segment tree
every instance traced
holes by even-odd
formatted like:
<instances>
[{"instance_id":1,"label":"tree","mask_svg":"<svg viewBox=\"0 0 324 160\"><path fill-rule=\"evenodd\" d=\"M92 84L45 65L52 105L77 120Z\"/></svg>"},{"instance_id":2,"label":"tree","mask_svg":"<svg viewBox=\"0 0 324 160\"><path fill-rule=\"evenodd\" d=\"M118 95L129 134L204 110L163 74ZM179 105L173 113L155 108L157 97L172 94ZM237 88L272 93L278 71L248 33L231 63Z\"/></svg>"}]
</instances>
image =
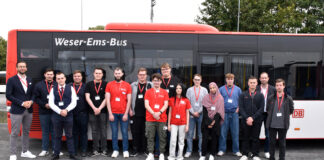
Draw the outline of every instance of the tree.
<instances>
[{"instance_id":1,"label":"tree","mask_svg":"<svg viewBox=\"0 0 324 160\"><path fill-rule=\"evenodd\" d=\"M105 28L106 27L102 25L98 25L95 27L89 27L89 30L104 30Z\"/></svg>"},{"instance_id":2,"label":"tree","mask_svg":"<svg viewBox=\"0 0 324 160\"><path fill-rule=\"evenodd\" d=\"M240 31L259 32L269 32L290 33L298 31L301 32L322 33L324 29L324 18L323 3L312 0L260 0L256 1L244 0L240 0ZM197 17L196 22L207 24L214 26L222 31L236 31L237 29L238 0L207 0L201 4L205 7L200 9L201 15Z\"/></svg>"},{"instance_id":3,"label":"tree","mask_svg":"<svg viewBox=\"0 0 324 160\"><path fill-rule=\"evenodd\" d=\"M6 61L7 45L7 41L3 38L0 36L0 69L1 71L6 70Z\"/></svg>"}]
</instances>

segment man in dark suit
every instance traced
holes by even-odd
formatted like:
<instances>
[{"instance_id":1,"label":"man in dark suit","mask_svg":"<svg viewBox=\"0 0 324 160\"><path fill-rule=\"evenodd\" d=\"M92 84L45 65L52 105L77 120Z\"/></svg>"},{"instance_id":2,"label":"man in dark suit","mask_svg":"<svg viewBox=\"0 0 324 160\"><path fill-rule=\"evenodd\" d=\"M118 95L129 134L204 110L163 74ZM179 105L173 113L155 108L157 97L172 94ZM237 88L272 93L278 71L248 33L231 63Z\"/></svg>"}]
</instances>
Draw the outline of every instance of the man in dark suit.
<instances>
[{"instance_id":1,"label":"man in dark suit","mask_svg":"<svg viewBox=\"0 0 324 160\"><path fill-rule=\"evenodd\" d=\"M36 156L32 154L29 150L29 133L32 121L32 114L33 110L31 106L32 106L33 102L32 93L33 89L32 80L31 78L26 76L27 66L26 62L21 61L16 64L16 67L18 74L8 79L6 89L6 98L12 102L10 110L11 125L10 146L10 160L16 160L17 158L16 154L17 150L18 136L20 132L20 127L22 124L22 148L21 157L32 158L36 158Z\"/></svg>"}]
</instances>

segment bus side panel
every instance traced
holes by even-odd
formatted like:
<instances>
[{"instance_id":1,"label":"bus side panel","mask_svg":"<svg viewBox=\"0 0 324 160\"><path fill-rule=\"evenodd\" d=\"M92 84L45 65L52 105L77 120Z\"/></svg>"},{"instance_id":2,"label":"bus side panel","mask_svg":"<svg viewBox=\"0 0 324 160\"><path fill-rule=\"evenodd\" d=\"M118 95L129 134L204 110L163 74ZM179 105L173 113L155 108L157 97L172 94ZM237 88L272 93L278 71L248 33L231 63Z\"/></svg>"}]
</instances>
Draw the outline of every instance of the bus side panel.
<instances>
[{"instance_id":1,"label":"bus side panel","mask_svg":"<svg viewBox=\"0 0 324 160\"><path fill-rule=\"evenodd\" d=\"M17 54L17 30L10 30L8 34L7 50L6 65L6 81L11 77L15 75L16 73ZM9 133L11 133L11 125L10 114L8 111L7 115L8 129ZM11 106L11 102L9 101L7 101L6 106L7 104L7 109L9 112L9 106Z\"/></svg>"}]
</instances>

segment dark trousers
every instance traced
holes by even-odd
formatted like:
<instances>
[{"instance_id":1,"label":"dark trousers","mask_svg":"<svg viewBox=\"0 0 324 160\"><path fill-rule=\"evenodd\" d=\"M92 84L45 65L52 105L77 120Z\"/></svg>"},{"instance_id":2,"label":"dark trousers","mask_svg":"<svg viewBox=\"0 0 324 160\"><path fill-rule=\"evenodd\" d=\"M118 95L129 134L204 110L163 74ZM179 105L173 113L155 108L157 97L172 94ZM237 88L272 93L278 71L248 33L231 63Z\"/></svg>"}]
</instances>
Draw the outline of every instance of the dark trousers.
<instances>
[{"instance_id":1,"label":"dark trousers","mask_svg":"<svg viewBox=\"0 0 324 160\"><path fill-rule=\"evenodd\" d=\"M82 112L80 113L74 114L73 120L74 120L73 130L74 144L75 148L75 152L77 152L79 146L79 142L80 142L80 146L81 152L86 152L87 150L88 136L87 138L88 124L88 113L86 112Z\"/></svg>"},{"instance_id":2,"label":"dark trousers","mask_svg":"<svg viewBox=\"0 0 324 160\"><path fill-rule=\"evenodd\" d=\"M137 152L142 152L146 151L147 145L145 134L145 122L146 120L144 116L142 117L137 116L133 116L132 118L131 116L131 128L133 143L133 150Z\"/></svg>"},{"instance_id":3,"label":"dark trousers","mask_svg":"<svg viewBox=\"0 0 324 160\"><path fill-rule=\"evenodd\" d=\"M93 146L93 151L99 151L99 140L101 144L101 151L107 151L107 127L108 123L107 118L107 114L105 113L100 113L99 115L95 115L92 113L93 114L89 114L89 120L92 132Z\"/></svg>"},{"instance_id":4,"label":"dark trousers","mask_svg":"<svg viewBox=\"0 0 324 160\"><path fill-rule=\"evenodd\" d=\"M259 150L259 138L262 122L260 122L254 121L252 126L249 126L245 123L247 122L243 120L242 125L242 139L243 137L242 144L242 154L246 156L248 156L248 154L251 150L252 154L252 157L257 156L258 156ZM250 146L251 144L251 148Z\"/></svg>"},{"instance_id":5,"label":"dark trousers","mask_svg":"<svg viewBox=\"0 0 324 160\"><path fill-rule=\"evenodd\" d=\"M269 152L269 147L270 143L269 136L269 130L265 127L266 125L268 115L265 111L265 113L263 113L263 120L265 135L265 139L264 148L264 152Z\"/></svg>"},{"instance_id":6,"label":"dark trousers","mask_svg":"<svg viewBox=\"0 0 324 160\"><path fill-rule=\"evenodd\" d=\"M210 128L212 129L206 127L203 131L202 129L202 156L206 156L208 148L209 137L211 137L211 150L210 154L214 156L216 155L218 143L219 137L216 132L217 132L214 128Z\"/></svg>"},{"instance_id":7,"label":"dark trousers","mask_svg":"<svg viewBox=\"0 0 324 160\"><path fill-rule=\"evenodd\" d=\"M58 156L61 150L61 145L63 130L64 129L68 151L70 155L75 155L75 151L73 139L72 135L73 121L73 116L72 114L68 114L68 116L64 117L61 116L56 113L53 113L51 118L53 125L54 132L55 136L54 141L54 154Z\"/></svg>"},{"instance_id":8,"label":"dark trousers","mask_svg":"<svg viewBox=\"0 0 324 160\"><path fill-rule=\"evenodd\" d=\"M270 147L270 160L275 160L275 152L276 136L278 132L279 144L279 160L285 160L286 141L286 139L287 129L283 129L269 128Z\"/></svg>"}]
</instances>

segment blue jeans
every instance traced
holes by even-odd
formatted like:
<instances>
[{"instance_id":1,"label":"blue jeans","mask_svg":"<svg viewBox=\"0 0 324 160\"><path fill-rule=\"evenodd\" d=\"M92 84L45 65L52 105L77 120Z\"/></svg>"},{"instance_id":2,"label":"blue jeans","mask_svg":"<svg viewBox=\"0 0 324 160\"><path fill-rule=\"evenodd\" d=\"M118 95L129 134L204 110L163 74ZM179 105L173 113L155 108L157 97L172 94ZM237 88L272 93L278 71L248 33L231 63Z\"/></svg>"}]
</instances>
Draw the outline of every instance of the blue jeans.
<instances>
[{"instance_id":1,"label":"blue jeans","mask_svg":"<svg viewBox=\"0 0 324 160\"><path fill-rule=\"evenodd\" d=\"M230 128L232 139L232 152L234 153L239 152L239 122L238 113L225 113L224 122L221 127L221 134L219 140L219 151L226 152L226 143L228 131Z\"/></svg>"},{"instance_id":2,"label":"blue jeans","mask_svg":"<svg viewBox=\"0 0 324 160\"><path fill-rule=\"evenodd\" d=\"M114 121L110 121L111 128L112 134L112 141L113 151L119 151L118 140L118 121L120 124L121 131L122 133L122 137L123 151L128 151L128 131L129 117L127 121L123 121L122 118L124 114L113 114L114 118Z\"/></svg>"},{"instance_id":3,"label":"blue jeans","mask_svg":"<svg viewBox=\"0 0 324 160\"><path fill-rule=\"evenodd\" d=\"M54 145L53 140L54 136L53 125L51 119L51 114L39 114L40 124L41 122L42 136L42 150L47 151L49 151L50 136L51 134L52 140L52 149L54 149Z\"/></svg>"},{"instance_id":4,"label":"blue jeans","mask_svg":"<svg viewBox=\"0 0 324 160\"><path fill-rule=\"evenodd\" d=\"M192 152L192 144L194 143L192 143L195 130L196 124L198 128L198 133L195 134L198 135L199 140L198 143L199 144L198 147L198 152L201 152L202 138L201 128L201 124L203 116L201 114L198 118L196 117L190 116L189 123L189 130L187 136L187 148L186 152Z\"/></svg>"},{"instance_id":5,"label":"blue jeans","mask_svg":"<svg viewBox=\"0 0 324 160\"><path fill-rule=\"evenodd\" d=\"M79 140L80 142L80 148L82 152L86 152L87 150L88 136L87 138L88 124L88 113L84 112L82 112L80 113L72 115L74 116L73 118L74 122L73 127L73 132L74 142L75 152L77 152L79 144Z\"/></svg>"}]
</instances>

